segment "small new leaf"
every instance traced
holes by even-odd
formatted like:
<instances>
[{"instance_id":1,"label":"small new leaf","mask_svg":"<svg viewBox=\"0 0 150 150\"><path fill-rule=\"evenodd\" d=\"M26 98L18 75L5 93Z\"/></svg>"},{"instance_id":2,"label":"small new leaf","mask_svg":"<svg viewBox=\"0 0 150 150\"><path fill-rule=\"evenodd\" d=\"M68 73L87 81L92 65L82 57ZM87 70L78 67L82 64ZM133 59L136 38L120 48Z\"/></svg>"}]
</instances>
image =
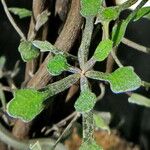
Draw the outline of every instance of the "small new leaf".
<instances>
[{"instance_id":1,"label":"small new leaf","mask_svg":"<svg viewBox=\"0 0 150 150\"><path fill-rule=\"evenodd\" d=\"M63 51L59 50L49 42L48 41L44 41L34 40L32 43L33 45L39 49L40 49L41 52L48 52L46 51L56 54L63 54Z\"/></svg>"},{"instance_id":2,"label":"small new leaf","mask_svg":"<svg viewBox=\"0 0 150 150\"><path fill-rule=\"evenodd\" d=\"M38 57L40 52L39 51L36 47L32 45L32 42L28 41L22 41L19 46L18 49L20 53L23 60L24 61L26 62L31 60L37 57Z\"/></svg>"},{"instance_id":3,"label":"small new leaf","mask_svg":"<svg viewBox=\"0 0 150 150\"><path fill-rule=\"evenodd\" d=\"M109 22L113 20L116 20L118 17L120 13L119 8L117 7L107 7L105 8L103 7L100 9L99 10L97 18L97 22L103 22L101 21Z\"/></svg>"},{"instance_id":4,"label":"small new leaf","mask_svg":"<svg viewBox=\"0 0 150 150\"><path fill-rule=\"evenodd\" d=\"M150 107L150 99L146 97L139 94L133 93L128 99L129 102L135 104L147 107Z\"/></svg>"},{"instance_id":5,"label":"small new leaf","mask_svg":"<svg viewBox=\"0 0 150 150\"><path fill-rule=\"evenodd\" d=\"M24 8L10 7L9 10L10 12L16 15L18 15L20 19L27 17L30 17L32 15L32 11L28 10Z\"/></svg>"},{"instance_id":6,"label":"small new leaf","mask_svg":"<svg viewBox=\"0 0 150 150\"><path fill-rule=\"evenodd\" d=\"M141 86L141 80L138 76L134 71L133 67L122 67L116 70L107 77L107 81L110 83L111 90L115 93L119 93L124 92L131 91L135 90Z\"/></svg>"},{"instance_id":7,"label":"small new leaf","mask_svg":"<svg viewBox=\"0 0 150 150\"><path fill-rule=\"evenodd\" d=\"M150 14L150 7L144 7L140 9L137 13L134 19L134 21L136 21L145 16L146 15Z\"/></svg>"},{"instance_id":8,"label":"small new leaf","mask_svg":"<svg viewBox=\"0 0 150 150\"><path fill-rule=\"evenodd\" d=\"M85 17L92 16L96 16L98 13L98 9L99 11L102 1L103 0L81 0L81 15Z\"/></svg>"},{"instance_id":9,"label":"small new leaf","mask_svg":"<svg viewBox=\"0 0 150 150\"><path fill-rule=\"evenodd\" d=\"M103 118L99 115L93 114L94 121L96 126L97 127L101 129L106 130L110 133L110 128L109 127Z\"/></svg>"},{"instance_id":10,"label":"small new leaf","mask_svg":"<svg viewBox=\"0 0 150 150\"><path fill-rule=\"evenodd\" d=\"M48 11L49 10L47 10L43 11L39 16L38 14L35 27L36 32L37 31L48 21L48 18L50 14Z\"/></svg>"},{"instance_id":11,"label":"small new leaf","mask_svg":"<svg viewBox=\"0 0 150 150\"><path fill-rule=\"evenodd\" d=\"M69 66L67 62L67 60L65 56L58 54L60 55L56 55L48 61L47 68L49 73L54 76L60 75L61 73L69 68Z\"/></svg>"},{"instance_id":12,"label":"small new leaf","mask_svg":"<svg viewBox=\"0 0 150 150\"><path fill-rule=\"evenodd\" d=\"M95 57L96 61L103 61L106 57L107 59L107 57L112 49L113 47L113 43L110 39L106 39L106 40L101 41L99 45L98 45L94 54L94 59Z\"/></svg>"},{"instance_id":13,"label":"small new leaf","mask_svg":"<svg viewBox=\"0 0 150 150\"><path fill-rule=\"evenodd\" d=\"M93 140L91 141L87 141L81 144L80 148L78 149L81 150L103 150L103 148L101 146L97 145L97 143Z\"/></svg>"},{"instance_id":14,"label":"small new leaf","mask_svg":"<svg viewBox=\"0 0 150 150\"><path fill-rule=\"evenodd\" d=\"M36 91L38 90L30 89L19 89L21 90L16 90L14 94L14 98L7 104L7 111L9 115L15 118L19 118L26 122L28 122L32 120L34 118L43 110L44 106L43 107L43 102L46 98L47 97L47 93Z\"/></svg>"},{"instance_id":15,"label":"small new leaf","mask_svg":"<svg viewBox=\"0 0 150 150\"><path fill-rule=\"evenodd\" d=\"M114 42L114 46L118 46L120 43L125 34L128 23L128 21L127 20L123 20L123 21L119 23L114 25L112 32L112 41Z\"/></svg>"},{"instance_id":16,"label":"small new leaf","mask_svg":"<svg viewBox=\"0 0 150 150\"><path fill-rule=\"evenodd\" d=\"M81 112L88 112L93 109L94 106L96 102L96 95L89 90L84 90L86 91L81 91L81 93L79 97L75 103L74 108L75 106L76 111Z\"/></svg>"}]
</instances>

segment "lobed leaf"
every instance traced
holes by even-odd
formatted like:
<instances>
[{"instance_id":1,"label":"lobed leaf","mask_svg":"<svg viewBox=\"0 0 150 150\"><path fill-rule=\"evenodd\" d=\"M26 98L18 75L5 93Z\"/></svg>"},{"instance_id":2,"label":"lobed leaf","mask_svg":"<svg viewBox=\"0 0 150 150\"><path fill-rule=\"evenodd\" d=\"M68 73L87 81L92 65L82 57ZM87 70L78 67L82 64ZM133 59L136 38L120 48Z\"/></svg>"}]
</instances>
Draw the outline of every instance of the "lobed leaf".
<instances>
[{"instance_id":1,"label":"lobed leaf","mask_svg":"<svg viewBox=\"0 0 150 150\"><path fill-rule=\"evenodd\" d=\"M89 16L96 16L98 12L98 11L100 8L102 1L103 0L81 0L81 11L80 11L82 16L86 17Z\"/></svg>"},{"instance_id":2,"label":"lobed leaf","mask_svg":"<svg viewBox=\"0 0 150 150\"><path fill-rule=\"evenodd\" d=\"M32 89L19 89L21 90L16 90L14 94L14 98L7 104L7 111L9 115L15 118L19 118L26 122L28 122L32 120L35 117L43 110L44 106L43 107L43 102L47 97L47 93L43 92L40 92L36 90Z\"/></svg>"},{"instance_id":3,"label":"lobed leaf","mask_svg":"<svg viewBox=\"0 0 150 150\"><path fill-rule=\"evenodd\" d=\"M140 9L139 10L136 15L134 19L134 21L136 21L145 16L146 15L150 14L150 7L144 7Z\"/></svg>"},{"instance_id":4,"label":"lobed leaf","mask_svg":"<svg viewBox=\"0 0 150 150\"><path fill-rule=\"evenodd\" d=\"M93 140L91 141L87 141L81 144L80 148L78 149L81 150L103 150L103 148L101 146L97 145L97 143Z\"/></svg>"},{"instance_id":5,"label":"lobed leaf","mask_svg":"<svg viewBox=\"0 0 150 150\"><path fill-rule=\"evenodd\" d=\"M51 75L56 76L61 74L61 73L69 68L69 66L67 62L67 60L65 56L58 54L60 55L56 55L48 61L47 68L48 71Z\"/></svg>"},{"instance_id":6,"label":"lobed leaf","mask_svg":"<svg viewBox=\"0 0 150 150\"><path fill-rule=\"evenodd\" d=\"M14 14L19 16L20 19L27 17L30 17L32 15L32 11L28 10L29 9L15 7L11 7L10 6L9 11Z\"/></svg>"},{"instance_id":7,"label":"lobed leaf","mask_svg":"<svg viewBox=\"0 0 150 150\"><path fill-rule=\"evenodd\" d=\"M83 90L85 91L81 91L80 95L76 102L75 103L74 108L75 106L76 111L81 112L88 112L93 109L94 106L96 102L96 95L89 90Z\"/></svg>"},{"instance_id":8,"label":"lobed leaf","mask_svg":"<svg viewBox=\"0 0 150 150\"><path fill-rule=\"evenodd\" d=\"M133 93L128 99L129 102L135 104L147 107L150 107L150 99L146 97L136 93Z\"/></svg>"},{"instance_id":9,"label":"lobed leaf","mask_svg":"<svg viewBox=\"0 0 150 150\"><path fill-rule=\"evenodd\" d=\"M94 54L94 58L98 61L103 61L106 57L107 59L107 57L111 51L113 47L113 43L110 39L106 39L106 40L101 41L97 47L95 53Z\"/></svg>"},{"instance_id":10,"label":"lobed leaf","mask_svg":"<svg viewBox=\"0 0 150 150\"><path fill-rule=\"evenodd\" d=\"M23 60L24 61L26 62L31 60L37 57L38 57L40 52L39 51L36 47L32 45L32 42L28 41L22 41L19 46L18 49L20 53Z\"/></svg>"},{"instance_id":11,"label":"lobed leaf","mask_svg":"<svg viewBox=\"0 0 150 150\"><path fill-rule=\"evenodd\" d=\"M141 80L138 76L134 71L133 67L122 67L116 70L107 77L107 81L110 83L111 90L115 93L119 93L124 92L131 91L135 90L141 86Z\"/></svg>"}]
</instances>

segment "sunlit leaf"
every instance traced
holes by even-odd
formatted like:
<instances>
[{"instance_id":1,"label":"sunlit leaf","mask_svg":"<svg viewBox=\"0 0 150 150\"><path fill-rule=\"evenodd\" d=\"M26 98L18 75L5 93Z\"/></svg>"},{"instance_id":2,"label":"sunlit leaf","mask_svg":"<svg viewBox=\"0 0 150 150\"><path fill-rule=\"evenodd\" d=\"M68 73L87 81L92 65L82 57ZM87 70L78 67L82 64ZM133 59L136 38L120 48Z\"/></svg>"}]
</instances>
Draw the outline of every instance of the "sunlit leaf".
<instances>
[{"instance_id":1,"label":"sunlit leaf","mask_svg":"<svg viewBox=\"0 0 150 150\"><path fill-rule=\"evenodd\" d=\"M145 16L146 15L150 14L150 7L144 7L140 9L137 13L134 19L134 21L136 21Z\"/></svg>"},{"instance_id":2,"label":"sunlit leaf","mask_svg":"<svg viewBox=\"0 0 150 150\"><path fill-rule=\"evenodd\" d=\"M24 61L26 62L31 60L37 57L38 57L40 52L39 51L36 47L32 45L32 42L28 41L22 41L19 46L18 49L20 53L23 60Z\"/></svg>"},{"instance_id":3,"label":"sunlit leaf","mask_svg":"<svg viewBox=\"0 0 150 150\"><path fill-rule=\"evenodd\" d=\"M88 142L90 141L87 141L83 143L82 144L79 149L80 150L103 150L103 148L101 146L97 145L97 144L93 139L92 141Z\"/></svg>"},{"instance_id":4,"label":"sunlit leaf","mask_svg":"<svg viewBox=\"0 0 150 150\"><path fill-rule=\"evenodd\" d=\"M41 52L48 52L46 51L51 52L55 54L63 54L63 51L59 50L49 42L48 41L44 41L34 40L32 43L33 45L39 49L40 49Z\"/></svg>"},{"instance_id":5,"label":"sunlit leaf","mask_svg":"<svg viewBox=\"0 0 150 150\"><path fill-rule=\"evenodd\" d=\"M139 94L133 93L128 99L129 102L135 104L147 107L150 107L150 98L148 98Z\"/></svg>"},{"instance_id":6,"label":"sunlit leaf","mask_svg":"<svg viewBox=\"0 0 150 150\"><path fill-rule=\"evenodd\" d=\"M29 10L24 8L11 7L10 6L9 11L14 14L19 16L20 19L27 17L30 17L32 15L32 11Z\"/></svg>"},{"instance_id":7,"label":"sunlit leaf","mask_svg":"<svg viewBox=\"0 0 150 150\"><path fill-rule=\"evenodd\" d=\"M103 22L101 21L109 22L113 20L116 20L119 16L120 12L118 7L107 7L105 8L103 7L100 9L99 10L97 18L97 22Z\"/></svg>"},{"instance_id":8,"label":"sunlit leaf","mask_svg":"<svg viewBox=\"0 0 150 150\"><path fill-rule=\"evenodd\" d=\"M110 129L106 122L104 122L106 121L102 118L103 117L98 114L93 114L93 116L95 123L96 127L97 127L101 129L106 130L110 133Z\"/></svg>"},{"instance_id":9,"label":"sunlit leaf","mask_svg":"<svg viewBox=\"0 0 150 150\"><path fill-rule=\"evenodd\" d=\"M48 20L48 18L50 14L48 11L49 10L46 10L44 11L40 14L37 16L35 28L37 32Z\"/></svg>"},{"instance_id":10,"label":"sunlit leaf","mask_svg":"<svg viewBox=\"0 0 150 150\"><path fill-rule=\"evenodd\" d=\"M94 58L98 61L103 61L106 57L107 59L107 57L112 49L113 45L113 43L110 39L106 39L106 40L101 41L97 47L95 53L94 54Z\"/></svg>"},{"instance_id":11,"label":"sunlit leaf","mask_svg":"<svg viewBox=\"0 0 150 150\"><path fill-rule=\"evenodd\" d=\"M85 17L90 16L96 16L101 5L102 1L103 0L81 0L81 15Z\"/></svg>"},{"instance_id":12,"label":"sunlit leaf","mask_svg":"<svg viewBox=\"0 0 150 150\"><path fill-rule=\"evenodd\" d=\"M7 111L9 115L15 118L19 118L26 122L30 121L34 118L43 110L44 106L43 107L43 102L46 98L47 97L47 93L43 92L40 92L36 90L32 89L19 89L21 90L16 90L14 94L14 98L7 104Z\"/></svg>"},{"instance_id":13,"label":"sunlit leaf","mask_svg":"<svg viewBox=\"0 0 150 150\"><path fill-rule=\"evenodd\" d=\"M81 91L80 95L76 102L75 103L74 108L75 106L76 111L81 112L88 112L93 109L94 106L96 102L96 95L89 90L84 90L86 91Z\"/></svg>"},{"instance_id":14,"label":"sunlit leaf","mask_svg":"<svg viewBox=\"0 0 150 150\"><path fill-rule=\"evenodd\" d=\"M60 75L61 73L69 68L69 65L68 65L66 57L62 55L56 55L48 61L47 68L49 73L54 76Z\"/></svg>"},{"instance_id":15,"label":"sunlit leaf","mask_svg":"<svg viewBox=\"0 0 150 150\"><path fill-rule=\"evenodd\" d=\"M134 71L133 67L122 67L116 70L108 76L108 82L110 83L111 89L113 92L117 93L131 91L135 90L141 86L141 80L138 76Z\"/></svg>"}]
</instances>

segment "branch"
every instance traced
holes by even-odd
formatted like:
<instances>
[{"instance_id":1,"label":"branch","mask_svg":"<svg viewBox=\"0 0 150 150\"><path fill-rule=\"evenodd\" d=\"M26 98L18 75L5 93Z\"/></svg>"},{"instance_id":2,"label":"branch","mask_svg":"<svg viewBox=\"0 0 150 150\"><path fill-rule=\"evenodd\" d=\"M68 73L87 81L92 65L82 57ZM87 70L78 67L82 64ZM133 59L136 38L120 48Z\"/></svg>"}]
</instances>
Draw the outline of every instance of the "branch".
<instances>
[{"instance_id":1,"label":"branch","mask_svg":"<svg viewBox=\"0 0 150 150\"><path fill-rule=\"evenodd\" d=\"M141 52L147 53L150 54L150 48L144 46L134 42L126 38L124 38L122 39L122 43L123 43L128 46L133 48Z\"/></svg>"},{"instance_id":2,"label":"branch","mask_svg":"<svg viewBox=\"0 0 150 150\"><path fill-rule=\"evenodd\" d=\"M7 16L7 17L14 28L17 32L21 38L21 39L26 40L26 38L24 34L19 27L18 27L10 13L6 4L5 0L1 0L1 2L3 6L5 12Z\"/></svg>"}]
</instances>

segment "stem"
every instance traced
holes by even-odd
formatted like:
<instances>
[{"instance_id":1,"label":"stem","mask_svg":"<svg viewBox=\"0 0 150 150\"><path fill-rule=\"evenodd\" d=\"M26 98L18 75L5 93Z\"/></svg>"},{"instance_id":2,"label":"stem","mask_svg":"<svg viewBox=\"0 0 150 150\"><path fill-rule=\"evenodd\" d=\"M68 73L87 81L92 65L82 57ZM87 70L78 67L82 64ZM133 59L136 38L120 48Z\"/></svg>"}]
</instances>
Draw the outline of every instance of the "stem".
<instances>
[{"instance_id":1,"label":"stem","mask_svg":"<svg viewBox=\"0 0 150 150\"><path fill-rule=\"evenodd\" d=\"M14 28L17 32L21 38L21 39L26 40L26 38L24 34L19 27L18 27L10 13L6 4L5 0L1 0L1 2L3 6L5 12L7 16L7 17Z\"/></svg>"},{"instance_id":2,"label":"stem","mask_svg":"<svg viewBox=\"0 0 150 150\"><path fill-rule=\"evenodd\" d=\"M122 40L122 44L123 43L128 46L133 48L139 51L150 54L150 48L144 46L134 42L124 37Z\"/></svg>"},{"instance_id":3,"label":"stem","mask_svg":"<svg viewBox=\"0 0 150 150\"><path fill-rule=\"evenodd\" d=\"M102 40L105 40L109 38L109 22L103 22L102 25L103 25L102 30L103 28L103 33Z\"/></svg>"},{"instance_id":4,"label":"stem","mask_svg":"<svg viewBox=\"0 0 150 150\"><path fill-rule=\"evenodd\" d=\"M90 112L84 113L83 112L82 117L83 121L82 119L83 129L83 142L89 141L93 139L94 126L93 113L91 110Z\"/></svg>"},{"instance_id":5,"label":"stem","mask_svg":"<svg viewBox=\"0 0 150 150\"><path fill-rule=\"evenodd\" d=\"M137 2L139 0L128 0L128 1L124 3L121 5L120 4L121 11L128 8Z\"/></svg>"},{"instance_id":6,"label":"stem","mask_svg":"<svg viewBox=\"0 0 150 150\"><path fill-rule=\"evenodd\" d=\"M94 18L92 17L87 17L86 20L86 22L84 30L82 39L81 44L79 48L78 54L78 58L80 66L81 70L82 69L84 68L84 64L85 64L88 58L90 44L91 42L92 34L94 25L93 20L94 22Z\"/></svg>"}]
</instances>

